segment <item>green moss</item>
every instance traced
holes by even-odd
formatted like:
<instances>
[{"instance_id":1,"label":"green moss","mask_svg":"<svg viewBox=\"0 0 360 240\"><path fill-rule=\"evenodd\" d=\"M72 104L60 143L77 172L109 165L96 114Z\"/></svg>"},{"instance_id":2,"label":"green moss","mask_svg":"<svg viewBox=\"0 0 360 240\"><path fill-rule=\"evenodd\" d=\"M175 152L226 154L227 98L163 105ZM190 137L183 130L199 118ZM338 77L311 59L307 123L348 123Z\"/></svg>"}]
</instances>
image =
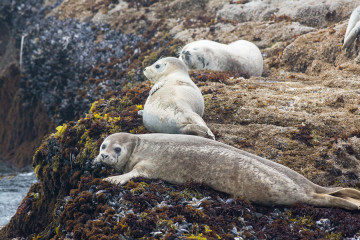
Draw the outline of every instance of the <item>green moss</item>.
<instances>
[{"instance_id":1,"label":"green moss","mask_svg":"<svg viewBox=\"0 0 360 240\"><path fill-rule=\"evenodd\" d=\"M62 136L62 135L65 131L67 127L67 126L68 125L64 124L61 126L56 127L57 132L55 133L55 137L58 138Z\"/></svg>"},{"instance_id":2,"label":"green moss","mask_svg":"<svg viewBox=\"0 0 360 240\"><path fill-rule=\"evenodd\" d=\"M36 164L35 170L34 168L35 174L37 179L39 179L39 172L41 168L41 166L39 163L37 166Z\"/></svg>"},{"instance_id":3,"label":"green moss","mask_svg":"<svg viewBox=\"0 0 360 240\"><path fill-rule=\"evenodd\" d=\"M144 182L139 182L141 183L136 184L136 187L131 189L130 191L134 194L138 194L146 192L149 187L149 185L148 184Z\"/></svg>"},{"instance_id":4,"label":"green moss","mask_svg":"<svg viewBox=\"0 0 360 240\"><path fill-rule=\"evenodd\" d=\"M148 56L145 56L144 60L142 62L142 67L144 68L151 65L157 61L159 59L160 55L160 51L153 51L155 52L151 52Z\"/></svg>"},{"instance_id":5,"label":"green moss","mask_svg":"<svg viewBox=\"0 0 360 240\"><path fill-rule=\"evenodd\" d=\"M39 200L40 198L40 194L36 192L36 193L33 194L33 196L35 200Z\"/></svg>"},{"instance_id":6,"label":"green moss","mask_svg":"<svg viewBox=\"0 0 360 240\"><path fill-rule=\"evenodd\" d=\"M59 226L55 228L55 232L57 236L61 236L60 231L60 227Z\"/></svg>"},{"instance_id":7,"label":"green moss","mask_svg":"<svg viewBox=\"0 0 360 240\"><path fill-rule=\"evenodd\" d=\"M326 239L331 240L339 240L343 239L342 234L341 232L337 233L334 233L332 232L326 236Z\"/></svg>"},{"instance_id":8,"label":"green moss","mask_svg":"<svg viewBox=\"0 0 360 240\"><path fill-rule=\"evenodd\" d=\"M207 240L207 238L202 235L204 234L200 233L201 234L197 235L192 234L185 237L188 239L203 240Z\"/></svg>"},{"instance_id":9,"label":"green moss","mask_svg":"<svg viewBox=\"0 0 360 240\"><path fill-rule=\"evenodd\" d=\"M34 240L42 239L42 236L43 235L39 234L35 236L31 239Z\"/></svg>"},{"instance_id":10,"label":"green moss","mask_svg":"<svg viewBox=\"0 0 360 240\"><path fill-rule=\"evenodd\" d=\"M160 228L165 228L176 229L177 227L175 226L173 221L168 219L160 219L158 222L157 220L156 227L162 229Z\"/></svg>"},{"instance_id":11,"label":"green moss","mask_svg":"<svg viewBox=\"0 0 360 240\"><path fill-rule=\"evenodd\" d=\"M195 197L195 198L200 199L204 196L200 195L202 194L194 190L189 188L190 189L185 189L182 193L183 196L188 200L190 200Z\"/></svg>"},{"instance_id":12,"label":"green moss","mask_svg":"<svg viewBox=\"0 0 360 240\"><path fill-rule=\"evenodd\" d=\"M53 165L53 171L56 172L59 170L60 162L59 156L54 156L53 162L52 167Z\"/></svg>"}]
</instances>

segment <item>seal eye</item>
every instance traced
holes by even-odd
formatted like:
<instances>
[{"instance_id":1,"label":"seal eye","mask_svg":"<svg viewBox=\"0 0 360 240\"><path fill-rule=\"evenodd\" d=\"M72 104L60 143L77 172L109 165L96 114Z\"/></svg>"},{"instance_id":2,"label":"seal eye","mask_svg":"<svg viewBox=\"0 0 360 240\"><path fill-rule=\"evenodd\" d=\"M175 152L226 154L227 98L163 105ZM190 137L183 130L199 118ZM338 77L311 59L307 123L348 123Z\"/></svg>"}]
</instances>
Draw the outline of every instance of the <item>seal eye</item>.
<instances>
[{"instance_id":1,"label":"seal eye","mask_svg":"<svg viewBox=\"0 0 360 240\"><path fill-rule=\"evenodd\" d=\"M121 150L121 148L119 147L115 147L114 150L116 154L120 154Z\"/></svg>"},{"instance_id":2,"label":"seal eye","mask_svg":"<svg viewBox=\"0 0 360 240\"><path fill-rule=\"evenodd\" d=\"M106 145L104 143L101 148L102 149L104 150L106 147Z\"/></svg>"},{"instance_id":3,"label":"seal eye","mask_svg":"<svg viewBox=\"0 0 360 240\"><path fill-rule=\"evenodd\" d=\"M155 64L155 66L154 66L157 72L161 73L163 70L164 72L164 70L166 66L166 64L162 63L157 63L159 64Z\"/></svg>"}]
</instances>

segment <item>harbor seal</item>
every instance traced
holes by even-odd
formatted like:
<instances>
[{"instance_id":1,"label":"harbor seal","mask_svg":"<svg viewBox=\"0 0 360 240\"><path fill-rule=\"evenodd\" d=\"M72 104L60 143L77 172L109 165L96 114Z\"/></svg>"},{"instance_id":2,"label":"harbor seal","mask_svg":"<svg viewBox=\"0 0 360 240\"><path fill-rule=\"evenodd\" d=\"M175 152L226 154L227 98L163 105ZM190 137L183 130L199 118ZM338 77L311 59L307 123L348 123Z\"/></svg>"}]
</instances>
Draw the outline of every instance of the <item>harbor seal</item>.
<instances>
[{"instance_id":1,"label":"harbor seal","mask_svg":"<svg viewBox=\"0 0 360 240\"><path fill-rule=\"evenodd\" d=\"M249 75L250 76L261 76L263 69L263 60L262 55L258 47L254 44L245 40L239 40L229 44L223 44L208 40L198 40L185 45L180 52L179 58L187 65L189 69L206 69L218 71L231 71L235 72L240 71Z\"/></svg>"},{"instance_id":2,"label":"harbor seal","mask_svg":"<svg viewBox=\"0 0 360 240\"><path fill-rule=\"evenodd\" d=\"M355 40L358 35L359 35L360 31L360 6L358 6L352 13L350 17L348 25L346 30L343 47L341 48L345 49L349 48Z\"/></svg>"},{"instance_id":3,"label":"harbor seal","mask_svg":"<svg viewBox=\"0 0 360 240\"><path fill-rule=\"evenodd\" d=\"M360 191L349 188L334 188L322 187L313 183L298 173L282 165L216 141L196 136L167 134L147 134L137 135L126 133L117 133L109 136L102 142L99 155L94 159L94 163L103 163L123 172L122 175L109 177L104 179L115 184L123 184L135 177L143 177L153 179L160 179L175 184L181 184L190 180L206 184L216 190L236 196L243 196L255 203L266 205L290 205L300 202L321 207L339 207L351 210L360 210Z\"/></svg>"},{"instance_id":4,"label":"harbor seal","mask_svg":"<svg viewBox=\"0 0 360 240\"><path fill-rule=\"evenodd\" d=\"M155 82L144 105L144 109L141 113L144 125L150 132L167 133L175 134L177 133L195 135L215 139L214 135L208 127L202 118L204 111L204 102L203 97L199 89L190 78L186 66L179 59L172 57L167 57L159 60L152 65L144 69L144 74L150 81Z\"/></svg>"}]
</instances>

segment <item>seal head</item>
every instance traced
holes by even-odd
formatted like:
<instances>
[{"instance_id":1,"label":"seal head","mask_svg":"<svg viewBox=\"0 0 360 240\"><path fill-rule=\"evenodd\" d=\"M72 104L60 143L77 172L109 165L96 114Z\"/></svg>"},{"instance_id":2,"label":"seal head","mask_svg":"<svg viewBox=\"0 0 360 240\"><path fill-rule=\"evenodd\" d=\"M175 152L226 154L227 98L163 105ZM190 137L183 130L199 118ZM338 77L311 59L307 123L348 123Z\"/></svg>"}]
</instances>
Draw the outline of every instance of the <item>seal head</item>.
<instances>
[{"instance_id":1,"label":"seal head","mask_svg":"<svg viewBox=\"0 0 360 240\"><path fill-rule=\"evenodd\" d=\"M185 64L178 59L176 58L170 57L166 57L168 58L164 58L160 59L156 62L150 66L145 68L144 70L144 74L148 79L154 83L156 83L162 80L162 79L166 79L169 75L169 74L173 74L174 72L178 72L188 74L188 70Z\"/></svg>"},{"instance_id":2,"label":"seal head","mask_svg":"<svg viewBox=\"0 0 360 240\"><path fill-rule=\"evenodd\" d=\"M214 53L213 49L217 49L217 51L221 51L220 47L221 47L220 43L217 47L215 43L215 42L210 41L206 40L202 40L200 41L196 41L188 44L181 50L179 58L184 62L189 69L195 69L199 70L206 69L214 69L216 60L214 58L216 54ZM222 54L226 54L225 50Z\"/></svg>"},{"instance_id":3,"label":"seal head","mask_svg":"<svg viewBox=\"0 0 360 240\"><path fill-rule=\"evenodd\" d=\"M137 141L137 137L132 135L122 134L121 137L117 134L114 134L107 137L103 142L100 147L100 152L93 162L94 163L103 163L114 168L119 171L123 171L124 168L133 152L135 146Z\"/></svg>"}]
</instances>

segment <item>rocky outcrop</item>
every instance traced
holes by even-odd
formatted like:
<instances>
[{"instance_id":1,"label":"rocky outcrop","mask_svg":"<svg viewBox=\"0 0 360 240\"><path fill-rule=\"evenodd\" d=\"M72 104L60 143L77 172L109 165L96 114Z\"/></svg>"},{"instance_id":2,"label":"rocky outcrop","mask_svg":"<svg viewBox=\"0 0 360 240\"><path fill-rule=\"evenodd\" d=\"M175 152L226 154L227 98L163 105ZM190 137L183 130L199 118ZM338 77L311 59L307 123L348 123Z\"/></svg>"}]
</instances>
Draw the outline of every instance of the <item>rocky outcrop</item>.
<instances>
[{"instance_id":1,"label":"rocky outcrop","mask_svg":"<svg viewBox=\"0 0 360 240\"><path fill-rule=\"evenodd\" d=\"M1 34L0 39L0 102L1 106L0 111L0 160L10 163L14 166L19 168L28 167L32 158L31 156L41 141L42 137L52 129L52 125L42 103L35 98L30 101L25 102L23 97L20 96L22 81L20 62L20 56L21 34L26 26L25 20L30 18L34 8L39 7L39 4L27 5L21 5L20 1L2 1L0 4L0 30Z\"/></svg>"},{"instance_id":2,"label":"rocky outcrop","mask_svg":"<svg viewBox=\"0 0 360 240\"><path fill-rule=\"evenodd\" d=\"M63 1L51 2L36 1L32 4L21 0L11 2L2 2L0 6L1 27L4 31L3 39L1 43L4 47L1 64L2 70L0 83L2 93L0 98L3 108L3 114L0 123L1 128L0 133L0 158L17 167L29 166L36 147L44 136L56 126L63 123L83 116L90 107L93 101L114 96L125 85L144 80L141 72L142 64L148 64L162 55L174 54L179 43L164 35L159 39L151 39L155 33L154 29L142 29L143 35L127 34L120 30L111 29L109 23L80 22L76 19L59 20L51 14L59 13L55 8ZM164 48L172 41L173 48ZM71 3L66 5L71 10ZM21 67L19 57L21 54Z\"/></svg>"},{"instance_id":3,"label":"rocky outcrop","mask_svg":"<svg viewBox=\"0 0 360 240\"><path fill-rule=\"evenodd\" d=\"M28 31L24 48L24 64L20 70L18 64L11 65L5 73L17 81L1 80L0 84L8 84L12 97L19 91L18 98L6 97L3 87L0 98L15 101L12 105L29 107L25 114L33 114L27 121L40 129L43 120L35 121L35 116L52 117L42 132L37 131L38 136L46 132L55 123L59 126L48 135L34 154L33 166L39 180L29 191L9 224L0 231L0 238L23 237L41 239L116 239L157 238L172 239L186 237L191 239L214 238L231 239L235 237L250 238L304 238L308 239L356 237L360 228L359 213L335 209L323 209L300 205L287 207L263 207L254 205L243 199L236 199L194 183L177 186L157 180L135 179L121 187L102 182L101 178L118 173L111 169L92 166L91 161L98 153L98 149L104 137L115 132L147 133L137 112L142 108L151 85L143 80L142 69L162 56L175 56L180 46L194 39L208 38L226 43L242 38L256 43L262 50L267 69L262 77L243 78L242 73L226 73L206 71L191 71L192 78L204 95L206 109L204 119L218 140L288 166L316 183L326 186L360 187L359 174L360 161L359 140L360 121L358 67L357 60L359 51L356 43L349 51L341 51L346 20L357 1L327 1L323 4L298 5L287 11L281 1L267 1L263 3L244 1L230 4L226 1L81 1L71 0L57 3L39 24L40 28L35 27ZM249 8L256 12L265 6L278 6L279 10L268 17L242 22L230 16L220 17L226 9ZM27 125L16 120L12 126L19 126L18 135ZM297 8L303 9L301 17L295 14ZM23 113L19 109L12 116Z\"/></svg>"},{"instance_id":4,"label":"rocky outcrop","mask_svg":"<svg viewBox=\"0 0 360 240\"><path fill-rule=\"evenodd\" d=\"M322 28L331 25L340 21L347 17L349 14L359 3L358 1L328 0L317 2L311 0L299 1L264 0L266 1L238 1L238 4L226 4L217 12L217 16L222 18L239 22L260 21L268 21L278 17L290 19L304 25L313 27Z\"/></svg>"},{"instance_id":5,"label":"rocky outcrop","mask_svg":"<svg viewBox=\"0 0 360 240\"><path fill-rule=\"evenodd\" d=\"M148 83L120 91L118 97L94 102L86 117L57 128L57 132L48 136L35 153L33 165L39 182L32 187L9 224L0 231L0 236L4 238L22 237L44 239L135 239L144 237L150 239L201 238L214 238L231 239L235 237L250 238L303 238L308 239L354 237L360 228L359 213L337 209L315 208L303 205L287 207L263 207L254 205L243 199L232 199L229 195L214 191L205 186L189 182L183 185L174 185L158 180L134 179L121 187L101 181L106 176L120 174L111 169L93 166L92 162L104 138L113 132L147 133L137 112L142 107L151 87ZM302 125L291 127L303 120L284 112L288 117L281 115L281 110L273 110L274 114L264 119L266 103L257 101L251 93L261 89L251 80L245 80L232 73L192 72L192 78L205 94L207 113L205 119L210 125L219 140L266 157L290 166L318 183L340 186L360 186L356 171L343 173L337 167L331 164L331 156L336 148L347 149L346 153L356 159L358 148L353 140L359 137L356 132L347 138L337 139L333 136L326 136L330 131L336 131L337 123L332 121L333 130L324 126L320 129L316 124L316 119L308 119L313 125ZM253 101L243 100L258 105L247 108L240 102L243 95L249 95ZM326 149L329 155L317 153L324 146L319 140L334 144ZM232 104L234 99L240 107L237 112L226 104ZM244 89L239 96L234 95L235 89ZM238 77L231 80L230 76ZM311 162L315 155L315 162Z\"/></svg>"}]
</instances>

